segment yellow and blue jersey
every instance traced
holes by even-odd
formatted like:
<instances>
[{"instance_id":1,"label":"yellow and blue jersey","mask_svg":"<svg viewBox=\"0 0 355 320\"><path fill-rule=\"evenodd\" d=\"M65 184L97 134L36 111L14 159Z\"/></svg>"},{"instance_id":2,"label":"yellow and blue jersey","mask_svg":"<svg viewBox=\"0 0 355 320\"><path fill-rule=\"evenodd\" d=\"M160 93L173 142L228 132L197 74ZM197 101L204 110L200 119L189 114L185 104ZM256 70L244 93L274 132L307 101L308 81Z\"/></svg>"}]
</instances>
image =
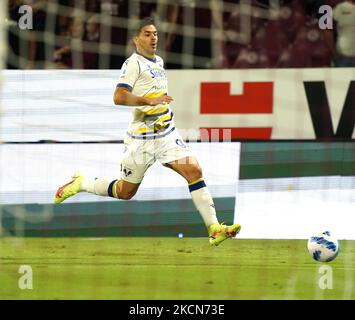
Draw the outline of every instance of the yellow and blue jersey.
<instances>
[{"instance_id":1,"label":"yellow and blue jersey","mask_svg":"<svg viewBox=\"0 0 355 320\"><path fill-rule=\"evenodd\" d=\"M166 73L164 67L164 63L161 57L157 56L152 60L137 53L133 53L123 64L119 80L117 87L125 87L133 94L139 96L152 98L162 96L168 94L168 85ZM173 114L168 103L154 106L134 106L133 114L133 118L129 126L127 134L133 138L142 139L151 139L165 136L175 129Z\"/></svg>"}]
</instances>

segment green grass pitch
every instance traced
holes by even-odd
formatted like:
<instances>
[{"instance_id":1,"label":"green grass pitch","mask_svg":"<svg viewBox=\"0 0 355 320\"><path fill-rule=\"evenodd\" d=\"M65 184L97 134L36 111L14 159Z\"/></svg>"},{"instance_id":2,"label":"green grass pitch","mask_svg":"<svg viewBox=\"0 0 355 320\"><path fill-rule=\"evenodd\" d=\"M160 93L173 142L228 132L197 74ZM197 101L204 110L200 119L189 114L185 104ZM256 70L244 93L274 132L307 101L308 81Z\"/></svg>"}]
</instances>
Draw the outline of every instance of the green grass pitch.
<instances>
[{"instance_id":1,"label":"green grass pitch","mask_svg":"<svg viewBox=\"0 0 355 320\"><path fill-rule=\"evenodd\" d=\"M11 299L123 299L127 300L140 299L164 300L169 299L195 299L199 300L220 299L230 300L245 299L355 299L355 241L340 241L340 255L332 262L324 264L312 260L308 253L305 240L252 240L234 239L225 241L221 246L214 248L209 247L207 238L159 238L129 237L109 238L0 238L0 300ZM32 270L32 289L20 289L19 284L28 274L19 273L21 265L30 265Z\"/></svg>"}]
</instances>

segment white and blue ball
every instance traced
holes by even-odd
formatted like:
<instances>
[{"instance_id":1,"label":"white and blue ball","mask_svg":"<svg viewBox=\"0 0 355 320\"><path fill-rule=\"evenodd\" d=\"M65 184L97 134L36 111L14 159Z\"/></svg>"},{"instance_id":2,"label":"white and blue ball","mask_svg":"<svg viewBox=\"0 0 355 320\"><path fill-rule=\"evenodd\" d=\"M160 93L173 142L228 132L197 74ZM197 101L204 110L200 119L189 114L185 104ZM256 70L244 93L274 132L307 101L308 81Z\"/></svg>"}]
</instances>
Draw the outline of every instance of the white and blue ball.
<instances>
[{"instance_id":1,"label":"white and blue ball","mask_svg":"<svg viewBox=\"0 0 355 320\"><path fill-rule=\"evenodd\" d=\"M315 235L309 238L307 246L309 252L312 258L317 261L322 262L328 262L334 260L337 256L339 252L339 243L337 239L331 235L329 231L326 231L318 235Z\"/></svg>"}]
</instances>

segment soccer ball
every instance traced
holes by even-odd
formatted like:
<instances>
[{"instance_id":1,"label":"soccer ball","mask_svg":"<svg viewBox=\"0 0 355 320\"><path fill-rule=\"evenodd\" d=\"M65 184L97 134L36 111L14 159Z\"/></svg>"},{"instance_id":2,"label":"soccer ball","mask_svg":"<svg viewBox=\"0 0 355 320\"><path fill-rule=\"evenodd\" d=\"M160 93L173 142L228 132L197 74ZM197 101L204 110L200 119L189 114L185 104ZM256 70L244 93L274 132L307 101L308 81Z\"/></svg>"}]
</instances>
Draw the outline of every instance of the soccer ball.
<instances>
[{"instance_id":1,"label":"soccer ball","mask_svg":"<svg viewBox=\"0 0 355 320\"><path fill-rule=\"evenodd\" d=\"M328 262L334 260L337 256L339 252L339 245L338 240L331 236L330 231L326 231L322 233L311 237L310 237L308 241L307 247L310 254L314 260L322 262Z\"/></svg>"}]
</instances>

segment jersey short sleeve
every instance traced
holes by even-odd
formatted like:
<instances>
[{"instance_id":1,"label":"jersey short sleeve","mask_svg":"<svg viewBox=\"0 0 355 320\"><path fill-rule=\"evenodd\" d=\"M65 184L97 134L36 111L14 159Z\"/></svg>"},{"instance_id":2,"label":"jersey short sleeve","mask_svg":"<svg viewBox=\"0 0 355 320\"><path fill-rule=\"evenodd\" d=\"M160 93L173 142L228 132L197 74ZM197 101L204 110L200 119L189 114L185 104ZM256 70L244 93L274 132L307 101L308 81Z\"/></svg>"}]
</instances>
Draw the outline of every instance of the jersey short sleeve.
<instances>
[{"instance_id":1,"label":"jersey short sleeve","mask_svg":"<svg viewBox=\"0 0 355 320\"><path fill-rule=\"evenodd\" d=\"M139 76L140 70L140 68L138 60L133 58L134 57L131 57L125 61L122 66L121 71L121 72L117 86L118 87L124 87L131 91L133 90L134 85L137 80Z\"/></svg>"}]
</instances>

